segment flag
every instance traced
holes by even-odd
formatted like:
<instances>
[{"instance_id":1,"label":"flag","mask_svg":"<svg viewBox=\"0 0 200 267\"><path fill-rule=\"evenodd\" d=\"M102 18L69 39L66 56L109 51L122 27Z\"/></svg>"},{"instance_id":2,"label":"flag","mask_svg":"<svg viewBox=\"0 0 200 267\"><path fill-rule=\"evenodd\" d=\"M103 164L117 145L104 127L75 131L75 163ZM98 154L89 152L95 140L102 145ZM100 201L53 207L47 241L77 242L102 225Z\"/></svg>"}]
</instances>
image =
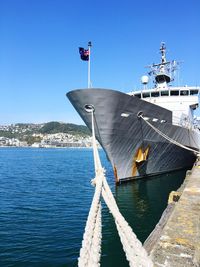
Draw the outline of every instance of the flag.
<instances>
[{"instance_id":1,"label":"flag","mask_svg":"<svg viewBox=\"0 0 200 267\"><path fill-rule=\"evenodd\" d=\"M89 49L85 49L81 47L79 47L79 51L81 59L85 61L88 61L89 59Z\"/></svg>"}]
</instances>

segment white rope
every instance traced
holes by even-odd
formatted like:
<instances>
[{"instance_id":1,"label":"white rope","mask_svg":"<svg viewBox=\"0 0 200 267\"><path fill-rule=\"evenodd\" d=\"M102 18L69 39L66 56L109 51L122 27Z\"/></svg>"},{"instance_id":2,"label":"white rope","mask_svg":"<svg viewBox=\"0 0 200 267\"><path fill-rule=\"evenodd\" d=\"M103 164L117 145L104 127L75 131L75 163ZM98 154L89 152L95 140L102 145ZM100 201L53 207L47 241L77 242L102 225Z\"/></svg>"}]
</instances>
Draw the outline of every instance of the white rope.
<instances>
[{"instance_id":1,"label":"white rope","mask_svg":"<svg viewBox=\"0 0 200 267\"><path fill-rule=\"evenodd\" d=\"M96 186L95 192L86 225L82 245L80 252L80 256L78 262L78 267L95 267L100 266L101 238L101 206L100 199L101 193L104 200L113 216L115 220L116 225L125 253L126 257L129 262L130 267L153 267L153 264L151 260L148 256L146 251L143 247L141 242L139 241L129 225L121 214L118 208L115 200L106 179L105 175L105 171L102 167L96 143L94 127L94 117L92 111L92 125L93 147L94 160L96 176L93 182L95 182Z\"/></svg>"},{"instance_id":2,"label":"white rope","mask_svg":"<svg viewBox=\"0 0 200 267\"><path fill-rule=\"evenodd\" d=\"M144 119L145 118L141 115L138 117L144 120L143 121L147 123L152 129L164 138L171 143L172 143L182 148L193 152L198 155L199 153L199 151L192 149L186 146L185 146L169 137L162 132L157 128L151 124L151 123Z\"/></svg>"},{"instance_id":3,"label":"white rope","mask_svg":"<svg viewBox=\"0 0 200 267\"><path fill-rule=\"evenodd\" d=\"M78 267L96 267L100 266L99 264L100 260L101 242L101 205L100 201L102 186L103 177L102 176L103 171L98 153L95 137L94 131L94 127L93 112L92 113L92 122L93 142L93 146L94 160L96 173L95 182L96 186L94 195L89 214L86 223L85 232L83 236L82 247L80 251L80 256L78 260Z\"/></svg>"},{"instance_id":4,"label":"white rope","mask_svg":"<svg viewBox=\"0 0 200 267\"><path fill-rule=\"evenodd\" d=\"M147 253L144 248L143 248L141 243L133 232L131 228L121 214L116 204L115 200L113 201L108 192L104 189L102 191L102 195L104 199L104 200L113 216L115 220L116 225L125 254L130 266L132 267L135 266L140 267L138 266L145 267L149 267L154 266L152 262L148 257Z\"/></svg>"}]
</instances>

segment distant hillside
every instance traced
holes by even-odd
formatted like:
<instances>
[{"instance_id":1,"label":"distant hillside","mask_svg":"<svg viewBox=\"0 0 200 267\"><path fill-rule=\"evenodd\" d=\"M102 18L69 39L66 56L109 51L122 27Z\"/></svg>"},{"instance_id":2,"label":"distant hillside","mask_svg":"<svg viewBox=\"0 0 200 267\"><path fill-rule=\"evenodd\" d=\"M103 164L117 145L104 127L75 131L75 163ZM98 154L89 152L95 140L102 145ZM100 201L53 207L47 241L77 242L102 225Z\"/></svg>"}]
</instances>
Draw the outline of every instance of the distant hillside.
<instances>
[{"instance_id":1,"label":"distant hillside","mask_svg":"<svg viewBox=\"0 0 200 267\"><path fill-rule=\"evenodd\" d=\"M80 136L84 137L92 134L90 133L89 129L85 126L68 123L52 122L48 122L48 123L39 124L27 123L19 123L6 126L0 126L0 137L15 138L17 138L22 141L26 141L30 139L35 139L34 134L47 134L62 133L66 133L71 134L75 136Z\"/></svg>"},{"instance_id":2,"label":"distant hillside","mask_svg":"<svg viewBox=\"0 0 200 267\"><path fill-rule=\"evenodd\" d=\"M49 123L44 124L44 126L40 128L39 132L45 134L63 133L68 133L74 135L78 135L82 136L89 135L91 134L89 130L86 126L73 124L69 123L51 122L47 122Z\"/></svg>"}]
</instances>

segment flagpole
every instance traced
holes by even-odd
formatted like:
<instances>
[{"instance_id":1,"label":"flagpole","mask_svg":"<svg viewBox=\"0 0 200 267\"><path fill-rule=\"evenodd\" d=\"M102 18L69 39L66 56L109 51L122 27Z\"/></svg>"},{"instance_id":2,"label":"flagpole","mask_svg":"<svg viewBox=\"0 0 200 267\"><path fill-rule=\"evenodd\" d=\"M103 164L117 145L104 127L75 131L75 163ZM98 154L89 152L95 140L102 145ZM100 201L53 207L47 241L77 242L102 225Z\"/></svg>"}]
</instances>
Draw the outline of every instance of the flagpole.
<instances>
[{"instance_id":1,"label":"flagpole","mask_svg":"<svg viewBox=\"0 0 200 267\"><path fill-rule=\"evenodd\" d=\"M91 88L91 84L90 73L90 65L91 51L91 46L92 46L91 42L88 42L88 49L89 53L88 66L88 88Z\"/></svg>"}]
</instances>

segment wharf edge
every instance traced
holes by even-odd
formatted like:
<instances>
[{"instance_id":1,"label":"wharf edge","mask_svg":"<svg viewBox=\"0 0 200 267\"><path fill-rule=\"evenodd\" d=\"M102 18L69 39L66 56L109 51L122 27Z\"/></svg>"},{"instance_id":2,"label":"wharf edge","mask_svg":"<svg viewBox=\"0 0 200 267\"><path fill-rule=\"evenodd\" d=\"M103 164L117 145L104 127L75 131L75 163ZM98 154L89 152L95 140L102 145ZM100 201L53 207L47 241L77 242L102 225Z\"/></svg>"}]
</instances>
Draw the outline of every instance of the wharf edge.
<instances>
[{"instance_id":1,"label":"wharf edge","mask_svg":"<svg viewBox=\"0 0 200 267\"><path fill-rule=\"evenodd\" d=\"M177 192L171 192L168 201L168 205L156 227L144 243L144 246L154 263L154 267L181 267L200 266L200 158L198 158L191 171L187 171L184 182Z\"/></svg>"}]
</instances>

